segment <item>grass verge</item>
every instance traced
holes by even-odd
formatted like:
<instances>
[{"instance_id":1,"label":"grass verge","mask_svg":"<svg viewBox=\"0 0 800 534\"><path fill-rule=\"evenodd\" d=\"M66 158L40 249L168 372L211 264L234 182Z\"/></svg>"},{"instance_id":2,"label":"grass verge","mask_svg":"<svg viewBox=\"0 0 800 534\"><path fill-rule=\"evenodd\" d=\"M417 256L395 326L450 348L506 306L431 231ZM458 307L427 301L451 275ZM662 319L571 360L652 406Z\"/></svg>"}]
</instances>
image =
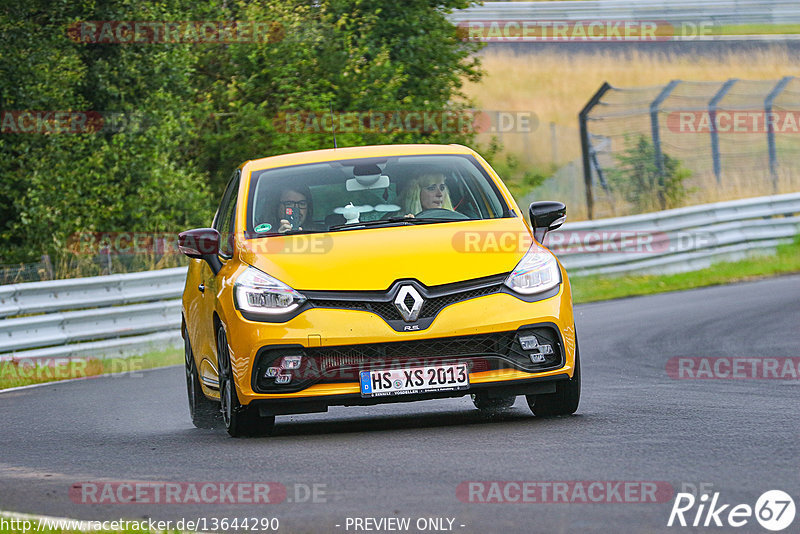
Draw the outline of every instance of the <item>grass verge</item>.
<instances>
[{"instance_id":1,"label":"grass verge","mask_svg":"<svg viewBox=\"0 0 800 534\"><path fill-rule=\"evenodd\" d=\"M771 35L800 34L800 24L757 24L734 25L724 25L712 28L711 35Z\"/></svg>"},{"instance_id":2,"label":"grass verge","mask_svg":"<svg viewBox=\"0 0 800 534\"><path fill-rule=\"evenodd\" d=\"M800 237L794 243L779 246L775 255L759 255L739 261L717 263L706 269L690 272L667 275L655 275L595 276L577 277L570 279L574 303L581 303L695 288L756 279L782 274L796 273L800 272Z\"/></svg>"},{"instance_id":3,"label":"grass verge","mask_svg":"<svg viewBox=\"0 0 800 534\"><path fill-rule=\"evenodd\" d=\"M112 373L135 372L158 367L163 367L183 363L183 352L179 349L169 349L130 357L101 359L93 358L82 358L78 359L56 358L0 362L0 390L9 388L77 378L90 378Z\"/></svg>"}]
</instances>

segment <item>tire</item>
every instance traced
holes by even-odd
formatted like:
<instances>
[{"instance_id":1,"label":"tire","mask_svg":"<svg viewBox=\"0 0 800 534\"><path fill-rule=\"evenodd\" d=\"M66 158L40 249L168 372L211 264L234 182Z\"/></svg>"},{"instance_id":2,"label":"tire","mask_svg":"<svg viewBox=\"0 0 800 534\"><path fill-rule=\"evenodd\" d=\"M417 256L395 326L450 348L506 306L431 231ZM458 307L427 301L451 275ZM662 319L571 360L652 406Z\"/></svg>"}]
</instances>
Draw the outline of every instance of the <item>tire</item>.
<instances>
[{"instance_id":1,"label":"tire","mask_svg":"<svg viewBox=\"0 0 800 534\"><path fill-rule=\"evenodd\" d=\"M185 348L185 364L187 392L190 416L195 427L203 429L220 428L222 419L218 403L207 398L203 392L199 379L199 374L193 354L187 332L184 344Z\"/></svg>"},{"instance_id":2,"label":"tire","mask_svg":"<svg viewBox=\"0 0 800 534\"><path fill-rule=\"evenodd\" d=\"M576 337L575 370L572 378L568 380L563 380L556 383L556 392L554 393L539 395L527 395L526 398L529 406L534 415L540 417L544 417L564 415L570 415L576 412L580 401L581 385L581 375L579 351Z\"/></svg>"},{"instance_id":3,"label":"tire","mask_svg":"<svg viewBox=\"0 0 800 534\"><path fill-rule=\"evenodd\" d=\"M233 437L253 437L270 435L274 428L275 416L261 417L257 409L250 406L244 406L240 404L238 397L229 358L227 339L224 329L220 324L217 337L218 361L220 373L220 405L222 421L229 435Z\"/></svg>"},{"instance_id":4,"label":"tire","mask_svg":"<svg viewBox=\"0 0 800 534\"><path fill-rule=\"evenodd\" d=\"M497 411L507 409L513 406L516 400L516 396L513 395L500 397L490 397L486 391L473 394L471 394L472 401L476 408L482 411Z\"/></svg>"}]
</instances>

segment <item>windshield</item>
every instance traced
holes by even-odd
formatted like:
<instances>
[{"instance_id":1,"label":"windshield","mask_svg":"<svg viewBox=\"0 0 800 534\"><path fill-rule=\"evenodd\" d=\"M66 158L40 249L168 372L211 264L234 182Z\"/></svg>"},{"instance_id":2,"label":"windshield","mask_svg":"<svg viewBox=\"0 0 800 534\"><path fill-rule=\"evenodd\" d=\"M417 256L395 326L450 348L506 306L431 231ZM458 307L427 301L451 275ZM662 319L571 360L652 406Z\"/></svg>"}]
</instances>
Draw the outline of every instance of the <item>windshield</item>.
<instances>
[{"instance_id":1,"label":"windshield","mask_svg":"<svg viewBox=\"0 0 800 534\"><path fill-rule=\"evenodd\" d=\"M248 207L247 233L249 238L296 232L323 232L361 229L367 227L489 219L509 216L509 209L493 182L472 155L425 155L347 160L292 166L253 172Z\"/></svg>"}]
</instances>

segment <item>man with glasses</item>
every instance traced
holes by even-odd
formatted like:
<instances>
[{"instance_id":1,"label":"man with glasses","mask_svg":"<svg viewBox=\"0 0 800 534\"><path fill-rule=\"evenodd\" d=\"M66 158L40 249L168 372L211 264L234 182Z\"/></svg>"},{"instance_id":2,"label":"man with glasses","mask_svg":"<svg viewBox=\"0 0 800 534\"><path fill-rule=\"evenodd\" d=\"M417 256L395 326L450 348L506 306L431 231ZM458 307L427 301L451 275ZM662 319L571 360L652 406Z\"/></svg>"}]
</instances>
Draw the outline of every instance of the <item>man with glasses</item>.
<instances>
[{"instance_id":1,"label":"man with glasses","mask_svg":"<svg viewBox=\"0 0 800 534\"><path fill-rule=\"evenodd\" d=\"M302 225L308 220L313 220L313 207L310 192L304 185L285 189L281 193L279 198L277 218L280 222L279 224L278 233L285 233L294 230L303 230Z\"/></svg>"}]
</instances>

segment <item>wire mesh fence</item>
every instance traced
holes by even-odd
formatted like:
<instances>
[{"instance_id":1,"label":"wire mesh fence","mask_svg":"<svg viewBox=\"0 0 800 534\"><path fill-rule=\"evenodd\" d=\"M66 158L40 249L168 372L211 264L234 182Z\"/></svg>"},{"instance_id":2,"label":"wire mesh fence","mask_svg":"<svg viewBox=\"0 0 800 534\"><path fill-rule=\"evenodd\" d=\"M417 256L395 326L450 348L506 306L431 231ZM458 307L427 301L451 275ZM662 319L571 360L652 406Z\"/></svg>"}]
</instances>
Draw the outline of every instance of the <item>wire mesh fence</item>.
<instances>
[{"instance_id":1,"label":"wire mesh fence","mask_svg":"<svg viewBox=\"0 0 800 534\"><path fill-rule=\"evenodd\" d=\"M800 78L786 77L779 80L761 81L733 79L719 82L673 81L666 85L634 88L618 88L604 84L580 114L586 205L589 218L624 215L714 201L797 191L800 184Z\"/></svg>"},{"instance_id":2,"label":"wire mesh fence","mask_svg":"<svg viewBox=\"0 0 800 534\"><path fill-rule=\"evenodd\" d=\"M183 266L187 264L184 256L172 253L164 254L137 254L101 253L99 254L63 254L56 258L44 255L39 262L12 264L0 264L0 285L106 275L155 270Z\"/></svg>"}]
</instances>

